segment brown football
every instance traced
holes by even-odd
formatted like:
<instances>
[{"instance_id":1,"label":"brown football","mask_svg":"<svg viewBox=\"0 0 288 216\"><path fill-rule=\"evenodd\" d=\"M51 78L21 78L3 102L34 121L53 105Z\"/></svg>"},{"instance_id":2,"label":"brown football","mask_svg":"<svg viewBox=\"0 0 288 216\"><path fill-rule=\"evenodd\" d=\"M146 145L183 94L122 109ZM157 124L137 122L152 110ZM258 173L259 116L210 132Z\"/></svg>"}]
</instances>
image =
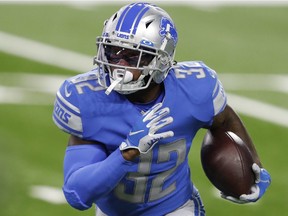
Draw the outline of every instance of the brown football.
<instances>
[{"instance_id":1,"label":"brown football","mask_svg":"<svg viewBox=\"0 0 288 216\"><path fill-rule=\"evenodd\" d=\"M208 130L204 138L201 149L201 161L203 169L206 175L212 184L226 195L232 196L238 198L243 194L249 194L251 186L254 184L254 174L252 170L253 159L250 152L241 138L236 135L235 133L227 131L219 130L211 132L212 131Z\"/></svg>"}]
</instances>

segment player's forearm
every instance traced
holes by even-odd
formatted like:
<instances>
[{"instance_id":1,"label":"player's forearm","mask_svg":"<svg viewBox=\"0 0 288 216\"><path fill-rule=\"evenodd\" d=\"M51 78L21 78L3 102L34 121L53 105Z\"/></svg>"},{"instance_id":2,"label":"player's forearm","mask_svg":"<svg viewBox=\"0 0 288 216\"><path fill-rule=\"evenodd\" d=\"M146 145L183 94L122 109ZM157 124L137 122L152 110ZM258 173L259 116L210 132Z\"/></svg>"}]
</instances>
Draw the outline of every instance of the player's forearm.
<instances>
[{"instance_id":1,"label":"player's forearm","mask_svg":"<svg viewBox=\"0 0 288 216\"><path fill-rule=\"evenodd\" d=\"M238 135L244 142L247 146L252 155L254 162L261 166L261 163L255 147L252 140L245 127L240 118L234 110L228 105L227 106L223 112L218 116L214 119L213 126L212 124L211 130L219 128L222 128L228 131L231 131Z\"/></svg>"},{"instance_id":2,"label":"player's forearm","mask_svg":"<svg viewBox=\"0 0 288 216\"><path fill-rule=\"evenodd\" d=\"M251 138L249 134L244 125L238 116L238 115L235 114L235 116L233 116L234 120L230 122L234 122L229 126L231 128L231 132L232 131L238 135L244 142L249 149L251 153L255 163L257 163L260 167L261 165L261 163L255 147Z\"/></svg>"},{"instance_id":3,"label":"player's forearm","mask_svg":"<svg viewBox=\"0 0 288 216\"><path fill-rule=\"evenodd\" d=\"M70 160L65 160L64 164L66 172L65 173L65 182L63 188L64 193L67 200L70 205L77 209L84 210L90 208L94 201L104 196L113 190L114 188L125 175L131 168L132 162L125 161L122 156L120 151L118 149L104 160L94 163L86 165L75 170L73 167L68 164ZM70 173L70 169L74 171ZM66 155L67 158L67 152Z\"/></svg>"}]
</instances>

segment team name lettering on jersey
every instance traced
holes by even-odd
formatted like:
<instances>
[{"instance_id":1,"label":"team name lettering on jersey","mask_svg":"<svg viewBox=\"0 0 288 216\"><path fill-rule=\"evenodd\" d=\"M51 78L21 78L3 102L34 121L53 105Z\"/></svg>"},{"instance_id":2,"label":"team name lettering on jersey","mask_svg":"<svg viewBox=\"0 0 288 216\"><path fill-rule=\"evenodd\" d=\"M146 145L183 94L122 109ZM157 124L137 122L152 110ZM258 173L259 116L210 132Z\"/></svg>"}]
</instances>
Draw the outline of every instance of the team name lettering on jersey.
<instances>
[{"instance_id":1,"label":"team name lettering on jersey","mask_svg":"<svg viewBox=\"0 0 288 216\"><path fill-rule=\"evenodd\" d=\"M56 99L54 104L53 119L53 120L58 127L63 130L69 133L76 135L80 137L82 136L82 122L80 112L80 110L75 106L64 98L64 97L58 90ZM70 99L73 97L67 97Z\"/></svg>"},{"instance_id":2,"label":"team name lettering on jersey","mask_svg":"<svg viewBox=\"0 0 288 216\"><path fill-rule=\"evenodd\" d=\"M70 117L71 119L71 115L69 113L65 112L65 110L61 108L59 104L56 101L54 109L54 113L62 120L66 123L68 124L69 122Z\"/></svg>"}]
</instances>

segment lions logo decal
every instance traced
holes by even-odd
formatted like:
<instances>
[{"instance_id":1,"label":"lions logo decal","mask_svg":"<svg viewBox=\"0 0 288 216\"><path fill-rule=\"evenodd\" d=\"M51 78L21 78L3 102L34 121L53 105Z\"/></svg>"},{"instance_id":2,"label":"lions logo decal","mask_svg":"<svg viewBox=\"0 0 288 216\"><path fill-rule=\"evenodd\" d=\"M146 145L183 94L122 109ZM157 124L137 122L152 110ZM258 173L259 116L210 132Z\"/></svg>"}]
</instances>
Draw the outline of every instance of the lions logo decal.
<instances>
[{"instance_id":1,"label":"lions logo decal","mask_svg":"<svg viewBox=\"0 0 288 216\"><path fill-rule=\"evenodd\" d=\"M159 33L160 33L160 35L164 37L166 34L166 33L168 29L170 33L175 45L176 45L177 41L178 41L178 37L176 29L174 25L168 18L164 17L161 20L161 24L160 24L161 26L160 27L161 29ZM170 27L167 26L169 25Z\"/></svg>"}]
</instances>

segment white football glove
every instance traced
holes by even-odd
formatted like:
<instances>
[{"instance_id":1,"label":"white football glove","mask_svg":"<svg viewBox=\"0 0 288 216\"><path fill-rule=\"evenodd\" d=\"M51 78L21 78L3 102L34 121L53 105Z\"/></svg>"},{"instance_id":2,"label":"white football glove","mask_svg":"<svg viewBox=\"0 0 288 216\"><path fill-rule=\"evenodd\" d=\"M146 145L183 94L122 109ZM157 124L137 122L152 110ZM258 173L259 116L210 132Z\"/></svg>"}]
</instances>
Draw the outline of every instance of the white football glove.
<instances>
[{"instance_id":1,"label":"white football glove","mask_svg":"<svg viewBox=\"0 0 288 216\"><path fill-rule=\"evenodd\" d=\"M162 107L162 103L157 103L151 108L143 115L143 119L141 119L137 122L135 124L132 129L128 135L126 140L121 143L120 147L120 151L133 148L138 150L142 153L147 153L159 140L170 137L174 136L173 131L168 131L157 133L157 131L173 122L173 117L169 116L165 118L170 112L169 108L167 107L160 109Z\"/></svg>"},{"instance_id":2,"label":"white football glove","mask_svg":"<svg viewBox=\"0 0 288 216\"><path fill-rule=\"evenodd\" d=\"M241 204L252 202L255 202L261 198L264 194L267 189L271 183L271 178L269 173L264 168L260 168L255 162L252 166L252 169L255 175L255 183L251 188L251 194L243 194L238 198L237 198L230 196L226 196L226 195L222 193L221 196L223 198L236 203Z\"/></svg>"}]
</instances>

